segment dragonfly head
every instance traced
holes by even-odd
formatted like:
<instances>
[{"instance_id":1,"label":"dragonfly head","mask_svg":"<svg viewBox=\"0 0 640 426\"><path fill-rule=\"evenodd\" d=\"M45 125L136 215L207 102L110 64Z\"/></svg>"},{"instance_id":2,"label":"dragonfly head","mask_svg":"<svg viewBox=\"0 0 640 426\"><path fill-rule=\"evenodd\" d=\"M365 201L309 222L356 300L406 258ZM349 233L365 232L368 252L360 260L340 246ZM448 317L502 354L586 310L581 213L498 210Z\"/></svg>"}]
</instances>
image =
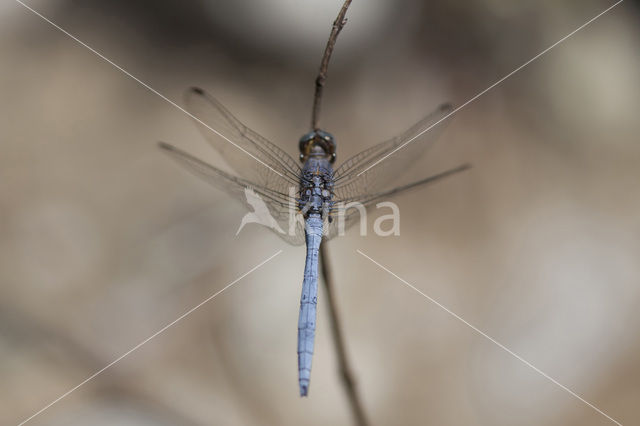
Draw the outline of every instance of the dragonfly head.
<instances>
[{"instance_id":1,"label":"dragonfly head","mask_svg":"<svg viewBox=\"0 0 640 426\"><path fill-rule=\"evenodd\" d=\"M330 162L333 163L336 157L336 144L332 135L327 132L320 130L314 130L302 136L299 141L300 159L303 162L307 160L310 156L324 157L328 157Z\"/></svg>"}]
</instances>

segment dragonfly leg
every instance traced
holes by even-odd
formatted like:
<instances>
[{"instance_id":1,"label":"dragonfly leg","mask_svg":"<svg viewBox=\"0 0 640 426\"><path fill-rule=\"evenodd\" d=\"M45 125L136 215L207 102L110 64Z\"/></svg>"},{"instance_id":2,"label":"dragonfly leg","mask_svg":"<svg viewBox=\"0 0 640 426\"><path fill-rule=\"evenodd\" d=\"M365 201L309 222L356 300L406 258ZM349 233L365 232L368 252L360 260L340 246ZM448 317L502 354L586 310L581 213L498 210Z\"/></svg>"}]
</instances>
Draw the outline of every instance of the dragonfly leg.
<instances>
[{"instance_id":1,"label":"dragonfly leg","mask_svg":"<svg viewBox=\"0 0 640 426\"><path fill-rule=\"evenodd\" d=\"M312 206L310 199L304 206L301 210L300 212L303 216L307 216L306 215L309 211Z\"/></svg>"},{"instance_id":2,"label":"dragonfly leg","mask_svg":"<svg viewBox=\"0 0 640 426\"><path fill-rule=\"evenodd\" d=\"M322 218L324 219L328 219L330 223L331 221L331 219L329 215L330 207L330 205L328 201L324 201L322 205Z\"/></svg>"}]
</instances>

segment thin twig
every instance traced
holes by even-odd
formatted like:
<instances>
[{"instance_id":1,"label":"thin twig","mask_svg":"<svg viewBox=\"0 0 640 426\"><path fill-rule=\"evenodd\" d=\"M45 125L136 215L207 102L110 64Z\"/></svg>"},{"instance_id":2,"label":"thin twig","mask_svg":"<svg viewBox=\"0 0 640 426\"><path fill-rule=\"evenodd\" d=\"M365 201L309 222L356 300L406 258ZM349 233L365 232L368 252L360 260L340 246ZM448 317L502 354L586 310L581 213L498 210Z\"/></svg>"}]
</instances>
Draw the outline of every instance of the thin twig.
<instances>
[{"instance_id":1,"label":"thin twig","mask_svg":"<svg viewBox=\"0 0 640 426\"><path fill-rule=\"evenodd\" d=\"M351 3L351 0L345 0L345 1L336 19L333 24L332 29L327 42L320 66L319 73L316 79L315 86L314 100L312 112L311 127L314 131L318 129L317 125L320 111L320 107L324 85L326 80L329 62L332 53L338 36L347 21L345 17L348 8Z\"/></svg>"},{"instance_id":2,"label":"thin twig","mask_svg":"<svg viewBox=\"0 0 640 426\"><path fill-rule=\"evenodd\" d=\"M347 357L343 334L334 296L333 287L333 282L325 242L320 245L320 263L322 274L327 296L327 301L329 308L331 329L337 356L342 381L347 395L349 399L349 403L357 426L368 426L368 422L365 413Z\"/></svg>"},{"instance_id":3,"label":"thin twig","mask_svg":"<svg viewBox=\"0 0 640 426\"><path fill-rule=\"evenodd\" d=\"M327 296L330 318L330 322L341 378L355 422L356 426L365 426L369 424L366 417L362 403L346 353L345 342L335 300L333 280L325 241L320 245L320 265ZM322 59L318 75L315 82L315 89L311 123L311 129L317 130L324 84L326 80L329 62L339 34L346 23L345 15L352 0L345 0L333 24Z\"/></svg>"}]
</instances>

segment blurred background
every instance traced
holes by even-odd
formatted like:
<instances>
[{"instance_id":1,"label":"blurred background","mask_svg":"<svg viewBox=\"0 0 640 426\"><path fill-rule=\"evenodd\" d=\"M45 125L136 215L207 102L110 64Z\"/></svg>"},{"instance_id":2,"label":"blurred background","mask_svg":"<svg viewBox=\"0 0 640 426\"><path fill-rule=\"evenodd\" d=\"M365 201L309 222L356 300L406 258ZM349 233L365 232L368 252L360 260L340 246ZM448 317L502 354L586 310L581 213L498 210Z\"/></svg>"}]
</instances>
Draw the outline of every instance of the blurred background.
<instances>
[{"instance_id":1,"label":"blurred background","mask_svg":"<svg viewBox=\"0 0 640 426\"><path fill-rule=\"evenodd\" d=\"M29 422L34 425L350 425L350 412L339 381L322 288L310 398L298 398L296 355L297 319L305 250L288 246L265 228L251 224L235 237L244 209L179 167L156 148L156 140L168 141L214 164L223 164L183 113L17 3L6 1L0 7L0 371L0 424L19 423L277 251L283 253ZM356 253L358 248L623 424L640 424L640 268L639 125L640 32L637 2L628 0L456 114L437 144L404 178L408 180L471 161L473 170L394 200L402 210L400 237L359 236L355 230L329 244L348 350L372 425L604 425L613 423ZM242 120L295 156L298 137L308 130L315 74L339 1L112 1L30 0L29 5L179 105L185 89L195 84L209 90ZM338 139L338 161L400 132L444 100L459 105L611 5L611 1L461 1L371 0L353 2L331 64L320 123Z\"/></svg>"}]
</instances>

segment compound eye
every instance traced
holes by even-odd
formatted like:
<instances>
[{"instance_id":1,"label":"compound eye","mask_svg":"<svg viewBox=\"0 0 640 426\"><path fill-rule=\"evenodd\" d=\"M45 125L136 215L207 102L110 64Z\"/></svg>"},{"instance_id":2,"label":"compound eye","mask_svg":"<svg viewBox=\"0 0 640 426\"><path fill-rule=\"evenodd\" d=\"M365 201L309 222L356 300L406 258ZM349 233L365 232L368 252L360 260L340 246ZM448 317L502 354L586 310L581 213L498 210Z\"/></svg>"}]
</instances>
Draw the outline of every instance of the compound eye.
<instances>
[{"instance_id":1,"label":"compound eye","mask_svg":"<svg viewBox=\"0 0 640 426\"><path fill-rule=\"evenodd\" d=\"M299 150L303 155L307 150L307 149L309 142L313 140L314 136L314 132L310 132L302 136L299 141ZM301 157L301 160L303 160L303 157Z\"/></svg>"}]
</instances>

